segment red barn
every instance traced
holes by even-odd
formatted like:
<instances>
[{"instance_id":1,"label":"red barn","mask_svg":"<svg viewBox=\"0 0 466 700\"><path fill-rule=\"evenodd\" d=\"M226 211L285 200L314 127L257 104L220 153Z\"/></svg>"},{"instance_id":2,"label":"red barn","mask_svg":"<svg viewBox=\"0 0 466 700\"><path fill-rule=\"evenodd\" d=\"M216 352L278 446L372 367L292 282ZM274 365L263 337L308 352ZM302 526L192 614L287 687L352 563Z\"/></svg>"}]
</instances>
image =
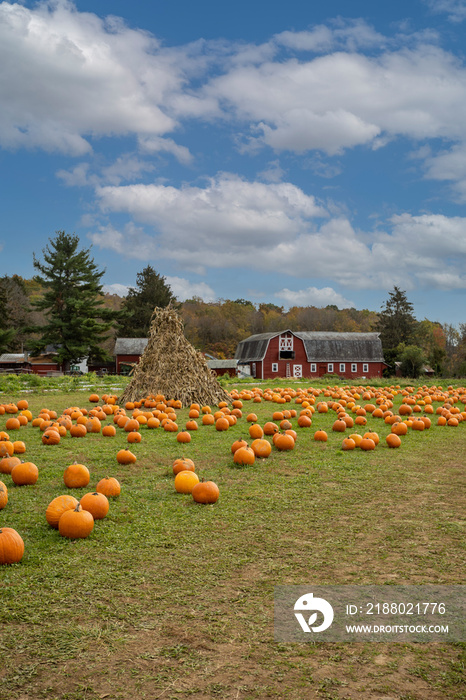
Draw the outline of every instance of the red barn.
<instances>
[{"instance_id":1,"label":"red barn","mask_svg":"<svg viewBox=\"0 0 466 700\"><path fill-rule=\"evenodd\" d=\"M287 331L260 333L249 337L239 343L234 357L238 362L238 368L258 379L272 379L280 377L318 377L328 374L336 374L347 379L381 377L385 364L383 356L382 345L378 333L348 333L304 331Z\"/></svg>"},{"instance_id":2,"label":"red barn","mask_svg":"<svg viewBox=\"0 0 466 700\"><path fill-rule=\"evenodd\" d=\"M117 338L115 344L114 352L116 368L116 373L121 375L121 366L125 364L127 365L139 363L141 357L148 343L148 338Z\"/></svg>"}]
</instances>

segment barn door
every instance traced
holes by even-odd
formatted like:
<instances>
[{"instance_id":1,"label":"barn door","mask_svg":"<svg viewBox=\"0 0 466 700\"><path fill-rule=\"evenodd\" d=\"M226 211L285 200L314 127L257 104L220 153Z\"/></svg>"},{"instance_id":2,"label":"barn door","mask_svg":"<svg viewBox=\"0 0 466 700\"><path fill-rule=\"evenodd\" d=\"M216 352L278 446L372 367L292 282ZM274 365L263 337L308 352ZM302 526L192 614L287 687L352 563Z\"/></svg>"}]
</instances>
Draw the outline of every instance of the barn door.
<instances>
[{"instance_id":1,"label":"barn door","mask_svg":"<svg viewBox=\"0 0 466 700\"><path fill-rule=\"evenodd\" d=\"M293 376L296 378L301 378L302 376L302 365L294 364L293 367Z\"/></svg>"}]
</instances>

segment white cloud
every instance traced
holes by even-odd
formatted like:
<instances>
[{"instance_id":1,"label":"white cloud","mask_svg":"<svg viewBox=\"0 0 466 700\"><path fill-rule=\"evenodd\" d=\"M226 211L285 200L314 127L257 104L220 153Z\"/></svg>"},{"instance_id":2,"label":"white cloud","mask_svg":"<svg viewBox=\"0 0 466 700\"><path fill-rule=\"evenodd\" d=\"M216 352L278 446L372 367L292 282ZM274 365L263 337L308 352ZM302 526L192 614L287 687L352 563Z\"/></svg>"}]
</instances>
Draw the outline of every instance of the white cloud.
<instances>
[{"instance_id":1,"label":"white cloud","mask_svg":"<svg viewBox=\"0 0 466 700\"><path fill-rule=\"evenodd\" d=\"M1 100L3 107L0 122L0 144L7 147L38 147L80 156L92 150L86 136L117 135L129 133L160 135L172 130L176 123L163 107L164 101L170 93L179 88L182 79L174 57L162 51L156 39L145 32L128 28L123 22L114 18L102 20L93 14L78 12L72 3L62 0L41 3L31 10L19 4L4 2L0 4L0 62L2 66Z\"/></svg>"},{"instance_id":2,"label":"white cloud","mask_svg":"<svg viewBox=\"0 0 466 700\"><path fill-rule=\"evenodd\" d=\"M460 22L466 19L466 4L465 0L424 0L434 14L442 14L444 13L448 15L448 19L453 22Z\"/></svg>"},{"instance_id":3,"label":"white cloud","mask_svg":"<svg viewBox=\"0 0 466 700\"><path fill-rule=\"evenodd\" d=\"M370 48L375 47L379 48L387 43L387 39L377 32L362 19L344 20L333 21L333 26L318 25L307 31L285 31L275 35L273 39L277 44L300 51L327 52L337 49L342 50L354 51L360 48Z\"/></svg>"},{"instance_id":4,"label":"white cloud","mask_svg":"<svg viewBox=\"0 0 466 700\"><path fill-rule=\"evenodd\" d=\"M165 280L178 300L183 301L194 297L198 297L202 299L206 302L212 302L216 300L216 295L213 289L205 282L192 282L184 278L173 276L165 276ZM103 285L103 292L110 294L116 294L122 297L126 296L131 288L131 286L117 283Z\"/></svg>"},{"instance_id":5,"label":"white cloud","mask_svg":"<svg viewBox=\"0 0 466 700\"><path fill-rule=\"evenodd\" d=\"M326 213L314 200L291 183L269 184L248 182L222 173L203 188L185 185L182 189L160 185L139 185L99 188L98 193L103 211L109 215L113 212L126 213L152 230L152 236L143 228L127 225L124 235L108 226L90 236L95 244L140 259L164 259L176 262L182 269L203 273L209 268L232 268L253 269L259 272L287 274L298 278L331 279L349 289L391 288L396 284L408 289L419 285L440 288L466 288L466 277L463 272L466 255L466 218L429 214L415 216L406 213L392 217L388 231L363 232L355 230L345 215L322 218Z\"/></svg>"},{"instance_id":6,"label":"white cloud","mask_svg":"<svg viewBox=\"0 0 466 700\"><path fill-rule=\"evenodd\" d=\"M113 163L105 166L99 165L99 171L91 172L90 164L85 162L79 163L70 171L62 170L57 171L56 176L63 181L66 186L92 186L94 187L107 184L112 185L118 185L124 181L141 179L146 172L151 172L156 168L151 162L141 160L132 154L124 154L116 159Z\"/></svg>"},{"instance_id":7,"label":"white cloud","mask_svg":"<svg viewBox=\"0 0 466 700\"><path fill-rule=\"evenodd\" d=\"M206 302L212 302L216 300L216 295L213 289L205 282L195 283L191 282L187 279L174 276L166 276L166 281L173 293L180 302L194 297L198 297L202 299Z\"/></svg>"},{"instance_id":8,"label":"white cloud","mask_svg":"<svg viewBox=\"0 0 466 700\"><path fill-rule=\"evenodd\" d=\"M83 162L76 165L73 169L69 171L61 169L62 170L57 171L56 175L67 187L81 187L93 184L89 176L89 163Z\"/></svg>"},{"instance_id":9,"label":"white cloud","mask_svg":"<svg viewBox=\"0 0 466 700\"><path fill-rule=\"evenodd\" d=\"M339 51L301 62L295 59L267 61L259 65L234 67L207 83L202 93L223 105L224 110L250 124L256 141L279 150L289 150L300 153L313 149L335 154L358 145L368 145L379 149L393 138L401 136L417 140L429 138L466 139L466 72L462 64L449 53L432 44L419 44L414 47L382 52L374 56Z\"/></svg>"},{"instance_id":10,"label":"white cloud","mask_svg":"<svg viewBox=\"0 0 466 700\"><path fill-rule=\"evenodd\" d=\"M172 154L181 164L189 165L193 159L189 149L176 143L171 139L154 136L144 137L145 136L139 138L139 144L142 151L149 153L167 152Z\"/></svg>"},{"instance_id":11,"label":"white cloud","mask_svg":"<svg viewBox=\"0 0 466 700\"><path fill-rule=\"evenodd\" d=\"M210 180L205 188L186 186L180 189L162 185L134 185L122 187L101 187L96 190L103 212L126 212L140 222L151 224L158 233L156 238L158 254L177 260L188 268L203 271L206 266L223 266L226 256L228 268L238 263L249 265L248 257L259 248L266 250L309 229L309 220L326 216L326 211L316 203L315 198L304 194L302 190L290 183L268 184L257 182L248 182L234 175L222 174ZM150 241L147 246L152 251L154 243Z\"/></svg>"},{"instance_id":12,"label":"white cloud","mask_svg":"<svg viewBox=\"0 0 466 700\"><path fill-rule=\"evenodd\" d=\"M131 286L124 285L119 283L114 283L112 284L107 284L103 285L103 291L108 294L113 295L115 294L122 297L126 296Z\"/></svg>"},{"instance_id":13,"label":"white cloud","mask_svg":"<svg viewBox=\"0 0 466 700\"><path fill-rule=\"evenodd\" d=\"M303 31L278 33L263 45L201 40L178 47L165 47L148 32L128 27L121 19L80 12L67 0L48 0L30 9L19 3L0 2L0 63L2 67L0 145L9 148L34 147L81 156L90 153L99 136L136 135L142 154L171 153L182 165L189 165L193 158L189 148L166 136L194 119L217 123L227 120L242 137L243 151L266 146L275 150L299 153L314 150L333 155L360 145L378 149L400 136L416 140L435 139L466 142L466 69L452 54L439 48L432 34L404 36L404 48L396 48L399 37L385 38L362 20L340 20ZM465 8L464 1L436 0L436 8L460 17ZM59 174L69 184L82 182L83 171ZM303 50L323 53L303 60L292 55Z\"/></svg>"},{"instance_id":14,"label":"white cloud","mask_svg":"<svg viewBox=\"0 0 466 700\"><path fill-rule=\"evenodd\" d=\"M308 287L308 288L295 291L285 288L275 294L275 297L285 300L289 306L307 306L324 307L328 305L335 305L340 308L346 308L355 307L355 304L338 293L331 287L318 288L314 287Z\"/></svg>"},{"instance_id":15,"label":"white cloud","mask_svg":"<svg viewBox=\"0 0 466 700\"><path fill-rule=\"evenodd\" d=\"M103 249L111 250L127 258L144 260L157 258L157 248L154 239L145 233L143 229L130 222L124 226L123 232L116 229L110 224L103 226L98 226L97 231L89 233L88 236L92 243Z\"/></svg>"}]
</instances>

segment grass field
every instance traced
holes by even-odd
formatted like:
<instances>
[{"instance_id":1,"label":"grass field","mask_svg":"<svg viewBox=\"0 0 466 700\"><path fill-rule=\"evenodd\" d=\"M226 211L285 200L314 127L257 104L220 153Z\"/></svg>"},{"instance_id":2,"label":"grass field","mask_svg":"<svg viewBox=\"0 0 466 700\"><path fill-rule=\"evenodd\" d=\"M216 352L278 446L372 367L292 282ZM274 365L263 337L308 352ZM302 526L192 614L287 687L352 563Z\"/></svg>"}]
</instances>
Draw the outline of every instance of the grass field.
<instances>
[{"instance_id":1,"label":"grass field","mask_svg":"<svg viewBox=\"0 0 466 700\"><path fill-rule=\"evenodd\" d=\"M341 450L342 434L331 432L335 411L314 414L312 427L299 429L294 451L278 452L245 468L234 464L229 446L239 437L249 438L246 414L254 410L262 426L277 408L274 403L244 403L242 418L226 432L218 433L213 426L200 426L189 445L179 446L173 433L141 427L142 442L131 447L138 462L126 467L116 463L116 451L128 444L121 428L113 439L90 433L82 440L65 436L57 446L43 445L39 428L26 425L13 437L27 443L26 458L39 466L39 481L33 486L14 487L9 475L0 475L9 489L9 503L0 513L0 525L14 527L23 537L26 550L21 563L1 567L0 650L0 697L5 699L92 700L219 698L243 700L257 698L350 700L432 700L465 698L465 644L325 643L277 644L273 636L273 586L288 584L464 584L466 420L456 428L436 426L436 415L429 430L407 432L399 449L389 449L384 440L391 426L369 415L367 425L355 432L376 429L381 439L377 448L370 452ZM108 516L97 523L87 540L65 540L45 522L45 508L53 497L68 492L62 481L64 468L76 460L87 465L91 474L90 486L78 490L77 497L93 489L100 478L114 475L122 484L122 495L111 502ZM191 497L174 492L172 462L180 456L193 458L198 474L219 484L220 500L211 506L196 505ZM43 406L61 412L70 405L91 408L88 398L93 386L76 391L38 389L25 395L34 417ZM314 430L328 430L328 443L314 442ZM0 404L23 396L3 391ZM189 409L179 410L178 426L184 427ZM1 431L8 416L0 416Z\"/></svg>"}]
</instances>

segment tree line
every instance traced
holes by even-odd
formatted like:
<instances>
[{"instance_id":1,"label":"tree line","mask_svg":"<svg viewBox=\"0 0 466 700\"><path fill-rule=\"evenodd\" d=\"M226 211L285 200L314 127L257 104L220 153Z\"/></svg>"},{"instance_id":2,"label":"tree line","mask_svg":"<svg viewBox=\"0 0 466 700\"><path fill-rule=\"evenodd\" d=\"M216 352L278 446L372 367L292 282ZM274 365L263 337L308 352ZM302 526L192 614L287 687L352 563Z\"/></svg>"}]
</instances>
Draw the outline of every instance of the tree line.
<instances>
[{"instance_id":1,"label":"tree line","mask_svg":"<svg viewBox=\"0 0 466 700\"><path fill-rule=\"evenodd\" d=\"M15 275L0 277L0 352L21 352L26 349L32 354L40 354L53 348L64 370L88 357L91 362L111 362L115 337L148 337L153 308L174 305L183 318L186 338L198 349L217 358L233 357L237 344L250 335L287 329L294 331L379 332L386 360L393 375L398 366L404 376L418 377L427 364L437 375L466 376L466 322L457 327L427 320L417 321L405 291L395 286L380 311L342 309L330 304L324 308L295 306L287 310L272 303L255 304L244 298L206 302L198 297L179 303L165 278L148 265L136 275L136 282L125 297L104 294L102 282L104 271L98 268L91 256L91 248L81 250L79 237L58 230L38 259L34 253L33 264L38 273L30 281Z\"/></svg>"}]
</instances>

